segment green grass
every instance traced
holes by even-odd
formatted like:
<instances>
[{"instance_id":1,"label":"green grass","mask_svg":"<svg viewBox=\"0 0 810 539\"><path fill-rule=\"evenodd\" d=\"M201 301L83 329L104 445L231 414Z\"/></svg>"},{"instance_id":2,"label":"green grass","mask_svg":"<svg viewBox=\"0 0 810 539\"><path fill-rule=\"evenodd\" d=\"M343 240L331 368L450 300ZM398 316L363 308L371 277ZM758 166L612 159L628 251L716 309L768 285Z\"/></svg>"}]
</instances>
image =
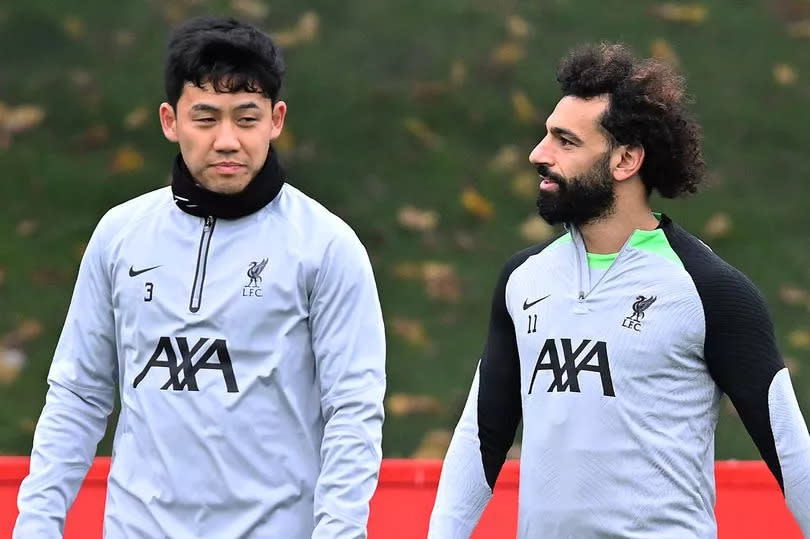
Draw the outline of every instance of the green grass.
<instances>
[{"instance_id":1,"label":"green grass","mask_svg":"<svg viewBox=\"0 0 810 539\"><path fill-rule=\"evenodd\" d=\"M810 376L805 369L809 351L790 347L788 332L810 328L808 309L782 304L778 292L784 282L810 289L810 247L806 209L810 196L806 133L810 120L810 43L785 36L784 24L766 2L713 1L704 25L686 25L650 18L648 2L553 1L528 3L475 0L343 2L282 0L270 3L270 14L260 25L271 31L290 28L307 9L321 16L317 39L286 50L288 74L282 95L290 107L287 126L296 143L283 157L291 182L335 211L354 227L371 252L388 326L389 393L435 394L447 407L446 414L386 418L384 449L387 456L409 456L429 428L452 428L463 403L485 335L490 294L500 265L511 253L527 245L517 228L534 210L534 201L513 195L510 185L515 172L499 172L486 166L500 147L513 144L526 156L543 132L542 125L517 122L508 96L524 90L544 117L559 99L553 73L558 59L573 44L600 39L623 40L647 55L653 39L666 39L678 54L704 128L713 185L698 197L681 201L656 201L656 206L699 235L707 218L720 211L730 214L734 226L729 237L710 242L716 251L751 277L766 295L776 324L781 349L800 366L793 379L803 410L810 410ZM182 6L186 14L231 12L227 1L194 3L123 0L114 3L90 0L67 7L42 0L30 0L0 9L0 100L8 105L38 104L48 112L44 125L16 136L10 148L0 153L3 176L0 182L0 265L7 273L0 287L0 336L27 318L40 321L44 333L24 346L29 361L16 380L0 391L0 453L23 454L30 452L31 426L43 404L46 373L68 304L80 250L98 218L112 205L165 184L175 148L163 139L157 120L167 8ZM453 264L463 284L463 298L455 305L430 301L420 283L397 281L392 270L398 263L427 259ZM505 19L517 14L531 24L523 59L511 67L493 66L491 52L508 39ZM718 458L753 458L757 454L736 416L724 412L718 430ZM406 203L440 212L440 227L430 239L398 227L396 214ZM458 201L462 189L474 186L496 206L493 219L483 223L466 214ZM465 62L466 82L432 98L415 96L417 82L446 81L454 61ZM394 317L414 318L424 322L430 345L411 346L391 330ZM118 147L134 146L145 158L142 170L115 175L109 166ZM439 149L428 149L404 129L405 118L420 118L443 138ZM773 81L772 68L777 62L791 63L799 74L796 84L782 87ZM132 132L123 127L124 116L140 105L154 111L144 126ZM106 126L109 138L94 145L82 140L82 134L98 124ZM83 21L83 37L71 39L62 28L68 15ZM39 223L33 235L20 237L17 224L29 218ZM115 35L125 29L136 37L130 46L117 45ZM475 247L465 250L455 239L465 234ZM109 453L109 435L100 449Z\"/></svg>"}]
</instances>

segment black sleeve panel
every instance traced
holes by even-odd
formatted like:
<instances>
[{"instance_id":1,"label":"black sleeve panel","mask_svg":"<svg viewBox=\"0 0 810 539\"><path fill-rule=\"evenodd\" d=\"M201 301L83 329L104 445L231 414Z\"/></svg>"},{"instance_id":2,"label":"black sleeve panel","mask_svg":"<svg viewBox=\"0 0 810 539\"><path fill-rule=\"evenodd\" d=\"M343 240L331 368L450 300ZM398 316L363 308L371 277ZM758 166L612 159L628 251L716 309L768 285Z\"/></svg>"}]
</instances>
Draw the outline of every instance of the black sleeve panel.
<instances>
[{"instance_id":1,"label":"black sleeve panel","mask_svg":"<svg viewBox=\"0 0 810 539\"><path fill-rule=\"evenodd\" d=\"M479 384L477 412L479 440L483 466L488 484L493 489L508 452L514 440L517 428L522 416L520 385L520 366L514 325L506 307L505 296L506 285L512 272L531 256L540 252L554 240L523 250L512 256L505 264L498 279L493 296L488 334L479 369Z\"/></svg>"},{"instance_id":2,"label":"black sleeve panel","mask_svg":"<svg viewBox=\"0 0 810 539\"><path fill-rule=\"evenodd\" d=\"M769 389L773 378L784 366L776 345L772 322L763 297L750 280L742 273L724 261L696 238L674 224L663 227L670 244L680 258L694 282L703 305L706 329L704 348L704 357L711 375L720 389L729 396L749 434L780 486L784 490L782 474L776 450L774 435L771 427L768 401Z\"/></svg>"}]
</instances>

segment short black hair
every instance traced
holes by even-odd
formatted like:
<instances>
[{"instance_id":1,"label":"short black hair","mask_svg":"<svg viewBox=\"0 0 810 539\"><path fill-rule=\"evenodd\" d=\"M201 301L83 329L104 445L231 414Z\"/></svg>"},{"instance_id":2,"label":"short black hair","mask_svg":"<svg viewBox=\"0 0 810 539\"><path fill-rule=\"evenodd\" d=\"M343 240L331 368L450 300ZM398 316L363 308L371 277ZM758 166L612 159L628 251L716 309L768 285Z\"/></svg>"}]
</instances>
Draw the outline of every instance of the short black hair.
<instances>
[{"instance_id":1,"label":"short black hair","mask_svg":"<svg viewBox=\"0 0 810 539\"><path fill-rule=\"evenodd\" d=\"M611 146L626 145L644 147L645 155L639 174L648 191L657 190L662 197L669 198L696 192L704 176L706 167L702 151L702 133L699 125L687 111L684 78L668 64L658 60L637 58L626 45L605 42L581 46L573 50L561 61L557 75L563 95L588 98L604 95L609 96L609 105L601 119L601 125L608 135Z\"/></svg>"},{"instance_id":2,"label":"short black hair","mask_svg":"<svg viewBox=\"0 0 810 539\"><path fill-rule=\"evenodd\" d=\"M169 37L164 70L164 85L168 102L175 108L186 83L192 83L199 88L209 82L217 92L238 92L243 91L259 93L275 102L279 95L285 68L280 50L268 35L254 27L233 18L215 17L195 17L174 28Z\"/></svg>"}]
</instances>

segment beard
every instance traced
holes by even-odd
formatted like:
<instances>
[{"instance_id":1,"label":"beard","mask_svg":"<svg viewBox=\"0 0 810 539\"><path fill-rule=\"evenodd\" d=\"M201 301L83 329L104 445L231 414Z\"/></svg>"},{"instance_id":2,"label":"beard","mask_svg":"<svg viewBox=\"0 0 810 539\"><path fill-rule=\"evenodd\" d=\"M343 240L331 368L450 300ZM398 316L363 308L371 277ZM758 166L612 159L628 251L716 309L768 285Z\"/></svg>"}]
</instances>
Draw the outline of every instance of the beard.
<instances>
[{"instance_id":1,"label":"beard","mask_svg":"<svg viewBox=\"0 0 810 539\"><path fill-rule=\"evenodd\" d=\"M538 213L550 225L565 223L578 226L592 222L611 214L614 210L615 194L612 176L609 165L610 155L607 151L589 170L582 174L569 179L553 173L544 165L538 165L537 170L540 175L556 182L558 187L556 191L539 193L537 200Z\"/></svg>"}]
</instances>

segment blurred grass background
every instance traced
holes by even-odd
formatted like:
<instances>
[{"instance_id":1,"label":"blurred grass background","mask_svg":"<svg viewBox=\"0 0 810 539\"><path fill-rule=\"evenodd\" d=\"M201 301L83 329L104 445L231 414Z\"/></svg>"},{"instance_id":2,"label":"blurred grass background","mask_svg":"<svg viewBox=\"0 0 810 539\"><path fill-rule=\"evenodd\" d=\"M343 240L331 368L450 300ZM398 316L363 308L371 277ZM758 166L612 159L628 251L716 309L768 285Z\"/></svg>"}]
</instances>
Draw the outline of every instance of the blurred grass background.
<instances>
[{"instance_id":1,"label":"blurred grass background","mask_svg":"<svg viewBox=\"0 0 810 539\"><path fill-rule=\"evenodd\" d=\"M639 1L561 0L522 2L515 0L372 0L349 2L285 0L85 0L80 3L11 0L0 7L0 454L29 454L34 424L44 402L46 373L67 308L81 252L98 218L113 205L166 184L175 147L163 139L156 111L162 99L162 57L167 29L184 17L205 13L231 14L256 23L283 43L289 72L282 93L290 108L284 136L278 146L292 183L350 222L369 249L379 285L388 334L388 409L384 437L385 456L440 456L461 410L485 336L491 291L501 265L510 254L550 234L534 216L535 175L526 158L544 132L543 124L559 97L554 75L558 58L577 43L604 39L625 41L641 54L665 57L683 70L705 133L710 176L704 194L684 200L655 201L655 205L710 244L722 256L748 274L766 295L803 410L810 415L810 243L808 239L810 88L810 0L724 0L686 4ZM757 458L757 453L730 405L725 405L718 429L717 458ZM109 454L111 437L108 433L99 452Z\"/></svg>"}]
</instances>

